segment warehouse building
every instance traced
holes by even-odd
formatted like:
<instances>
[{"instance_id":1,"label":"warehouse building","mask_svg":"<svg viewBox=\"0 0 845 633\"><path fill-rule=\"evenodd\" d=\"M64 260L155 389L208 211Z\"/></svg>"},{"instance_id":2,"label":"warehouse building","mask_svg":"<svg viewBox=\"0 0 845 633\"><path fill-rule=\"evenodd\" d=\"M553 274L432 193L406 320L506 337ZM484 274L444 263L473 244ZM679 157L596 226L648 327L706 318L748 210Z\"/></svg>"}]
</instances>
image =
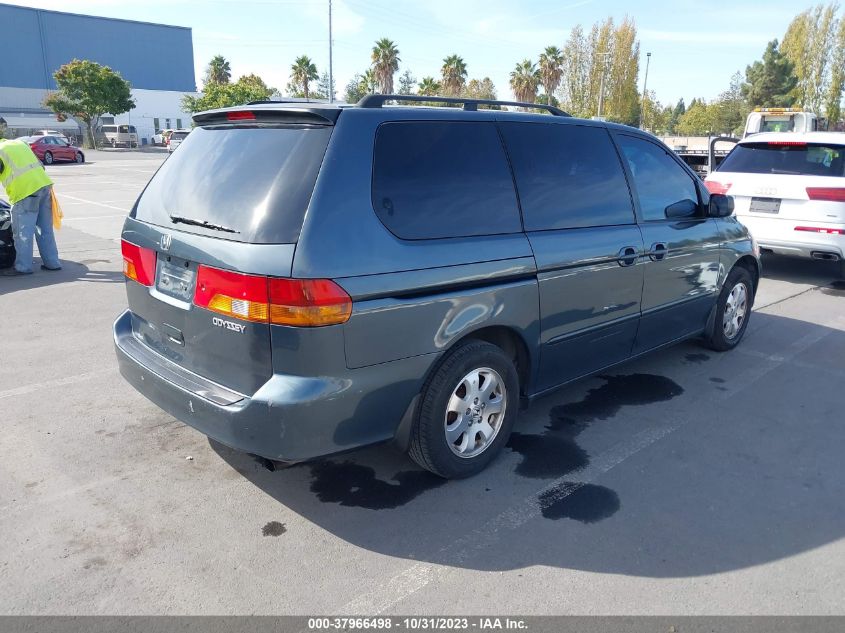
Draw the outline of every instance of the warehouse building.
<instances>
[{"instance_id":1,"label":"warehouse building","mask_svg":"<svg viewBox=\"0 0 845 633\"><path fill-rule=\"evenodd\" d=\"M190 115L182 111L181 100L186 93L196 94L192 32L190 28L59 12L0 3L0 19L4 51L15 50L14 58L0 64L0 115L8 129L7 136L19 136L43 129L57 130L80 139L82 127L73 119L61 122L42 104L45 96L57 87L53 75L58 68L74 59L89 60L111 67L130 82L136 107L128 113L116 116L106 115L100 124L134 125L141 143L150 143L157 130L190 126Z\"/></svg>"}]
</instances>

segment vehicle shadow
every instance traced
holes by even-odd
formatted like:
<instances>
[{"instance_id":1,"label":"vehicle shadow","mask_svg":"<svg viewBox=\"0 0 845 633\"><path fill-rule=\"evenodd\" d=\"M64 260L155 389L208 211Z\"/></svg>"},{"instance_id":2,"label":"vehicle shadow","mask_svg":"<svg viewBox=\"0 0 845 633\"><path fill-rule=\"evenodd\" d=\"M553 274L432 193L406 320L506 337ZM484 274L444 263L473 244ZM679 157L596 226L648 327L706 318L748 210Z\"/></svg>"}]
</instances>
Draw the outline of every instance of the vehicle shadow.
<instances>
[{"instance_id":1,"label":"vehicle shadow","mask_svg":"<svg viewBox=\"0 0 845 633\"><path fill-rule=\"evenodd\" d=\"M282 505L348 543L381 554L410 560L488 571L543 565L604 573L654 577L689 577L742 569L787 558L845 537L845 473L840 456L845 437L837 396L806 398L808 383L817 394L837 394L845 371L836 365L845 355L845 332L789 318L756 313L756 329L744 343L750 350L718 355L687 343L616 368L611 373L579 382L535 403L521 418L507 449L486 471L468 480L447 482L417 468L407 457L384 445L284 469L269 470L267 462L210 441L212 448L229 466ZM662 438L614 463L620 447L633 446L651 431ZM804 348L788 347L796 332L814 332ZM788 353L793 358L761 362L760 356ZM666 424L679 430L660 435ZM802 362L798 381L793 362ZM748 372L758 372L758 379L748 382Z\"/></svg>"},{"instance_id":2,"label":"vehicle shadow","mask_svg":"<svg viewBox=\"0 0 845 633\"><path fill-rule=\"evenodd\" d=\"M34 272L30 275L6 277L0 275L0 295L50 286L81 281L96 283L123 283L126 279L121 271L112 271L92 270L84 263L61 259L62 269L58 271L45 271L40 268L41 262L40 257L35 257L33 268ZM109 260L95 260L104 263Z\"/></svg>"},{"instance_id":3,"label":"vehicle shadow","mask_svg":"<svg viewBox=\"0 0 845 633\"><path fill-rule=\"evenodd\" d=\"M820 286L824 286L839 279L839 264L836 262L820 261L800 258L775 255L770 253L764 253L761 258L764 278L787 282L809 284Z\"/></svg>"}]
</instances>

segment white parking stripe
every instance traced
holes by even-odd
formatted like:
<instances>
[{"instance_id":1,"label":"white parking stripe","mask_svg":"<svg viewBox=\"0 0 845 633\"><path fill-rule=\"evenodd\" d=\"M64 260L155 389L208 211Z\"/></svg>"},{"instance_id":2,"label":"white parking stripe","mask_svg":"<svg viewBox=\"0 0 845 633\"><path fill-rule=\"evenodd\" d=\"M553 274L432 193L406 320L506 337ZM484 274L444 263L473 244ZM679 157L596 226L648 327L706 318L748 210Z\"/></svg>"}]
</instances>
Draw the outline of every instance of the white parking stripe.
<instances>
[{"instance_id":1,"label":"white parking stripe","mask_svg":"<svg viewBox=\"0 0 845 633\"><path fill-rule=\"evenodd\" d=\"M82 373L72 376L30 384L8 390L0 391L0 399L29 394L46 388L57 387L83 382L88 380L116 372L116 368L107 369Z\"/></svg>"},{"instance_id":2,"label":"white parking stripe","mask_svg":"<svg viewBox=\"0 0 845 633\"><path fill-rule=\"evenodd\" d=\"M128 213L130 209L126 209L107 204L92 201L85 199L72 196L65 193L59 193L59 199L64 198L68 198L72 200L106 208L108 208Z\"/></svg>"}]
</instances>

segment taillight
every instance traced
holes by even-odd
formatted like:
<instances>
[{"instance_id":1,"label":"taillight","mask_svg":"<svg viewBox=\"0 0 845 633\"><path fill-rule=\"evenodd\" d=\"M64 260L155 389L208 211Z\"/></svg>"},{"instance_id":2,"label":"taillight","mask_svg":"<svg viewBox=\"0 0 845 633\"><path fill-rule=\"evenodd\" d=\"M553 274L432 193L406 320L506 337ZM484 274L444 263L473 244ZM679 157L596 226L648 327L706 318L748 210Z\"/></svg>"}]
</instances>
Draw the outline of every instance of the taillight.
<instances>
[{"instance_id":1,"label":"taillight","mask_svg":"<svg viewBox=\"0 0 845 633\"><path fill-rule=\"evenodd\" d=\"M269 286L270 310L270 322L274 324L307 327L316 327L344 323L349 319L352 309L352 300L344 290L331 280L317 279L313 280L281 279L270 279Z\"/></svg>"},{"instance_id":2,"label":"taillight","mask_svg":"<svg viewBox=\"0 0 845 633\"><path fill-rule=\"evenodd\" d=\"M255 113L248 111L231 111L233 112L228 112L226 116L228 121L252 121L256 120Z\"/></svg>"},{"instance_id":3,"label":"taillight","mask_svg":"<svg viewBox=\"0 0 845 633\"><path fill-rule=\"evenodd\" d=\"M196 305L224 315L250 321L267 322L269 313L267 278L242 274L208 267L200 266L198 270L194 301Z\"/></svg>"},{"instance_id":4,"label":"taillight","mask_svg":"<svg viewBox=\"0 0 845 633\"><path fill-rule=\"evenodd\" d=\"M821 201L845 202L845 188L821 187L809 187L805 189L810 200Z\"/></svg>"},{"instance_id":5,"label":"taillight","mask_svg":"<svg viewBox=\"0 0 845 633\"><path fill-rule=\"evenodd\" d=\"M795 226L794 231L810 232L826 234L841 235L845 235L845 229L831 228L820 227L800 226Z\"/></svg>"},{"instance_id":6,"label":"taillight","mask_svg":"<svg viewBox=\"0 0 845 633\"><path fill-rule=\"evenodd\" d=\"M340 286L329 280L304 280L269 278L199 266L194 301L196 305L227 316L249 321L301 327L315 327L345 323L351 314L352 304L351 298Z\"/></svg>"},{"instance_id":7,"label":"taillight","mask_svg":"<svg viewBox=\"0 0 845 633\"><path fill-rule=\"evenodd\" d=\"M708 190L712 194L719 194L724 195L728 192L732 185L732 183L721 183L716 181L706 180L705 184Z\"/></svg>"},{"instance_id":8,"label":"taillight","mask_svg":"<svg viewBox=\"0 0 845 633\"><path fill-rule=\"evenodd\" d=\"M769 141L767 145L774 146L787 146L804 147L808 144L802 141L789 141L783 140L785 141Z\"/></svg>"},{"instance_id":9,"label":"taillight","mask_svg":"<svg viewBox=\"0 0 845 633\"><path fill-rule=\"evenodd\" d=\"M156 254L154 250L141 247L121 239L121 249L124 262L123 267L125 276L145 286L152 286L155 278L156 260Z\"/></svg>"}]
</instances>

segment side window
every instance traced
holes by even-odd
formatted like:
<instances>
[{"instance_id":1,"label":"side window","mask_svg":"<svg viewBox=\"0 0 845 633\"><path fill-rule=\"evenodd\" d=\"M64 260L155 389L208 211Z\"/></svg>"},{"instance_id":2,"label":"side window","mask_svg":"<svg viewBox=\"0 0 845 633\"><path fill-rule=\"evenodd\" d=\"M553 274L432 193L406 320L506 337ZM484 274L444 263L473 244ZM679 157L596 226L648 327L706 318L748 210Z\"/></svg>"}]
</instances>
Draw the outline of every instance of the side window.
<instances>
[{"instance_id":1,"label":"side window","mask_svg":"<svg viewBox=\"0 0 845 633\"><path fill-rule=\"evenodd\" d=\"M635 219L630 194L619 157L606 130L601 127L566 124L520 123L500 123L516 180L523 212L525 227L527 231L629 224L635 224Z\"/></svg>"},{"instance_id":2,"label":"side window","mask_svg":"<svg viewBox=\"0 0 845 633\"><path fill-rule=\"evenodd\" d=\"M676 205L689 208L689 216L695 216L699 202L697 188L693 180L665 149L647 140L620 134L617 139L632 173L644 220L648 221L663 220L667 218L667 209Z\"/></svg>"},{"instance_id":3,"label":"side window","mask_svg":"<svg viewBox=\"0 0 845 633\"><path fill-rule=\"evenodd\" d=\"M412 121L383 123L376 132L372 187L372 204L382 223L397 237L409 240L475 236L514 233L522 230L513 182L498 132L493 123L475 122Z\"/></svg>"}]
</instances>

